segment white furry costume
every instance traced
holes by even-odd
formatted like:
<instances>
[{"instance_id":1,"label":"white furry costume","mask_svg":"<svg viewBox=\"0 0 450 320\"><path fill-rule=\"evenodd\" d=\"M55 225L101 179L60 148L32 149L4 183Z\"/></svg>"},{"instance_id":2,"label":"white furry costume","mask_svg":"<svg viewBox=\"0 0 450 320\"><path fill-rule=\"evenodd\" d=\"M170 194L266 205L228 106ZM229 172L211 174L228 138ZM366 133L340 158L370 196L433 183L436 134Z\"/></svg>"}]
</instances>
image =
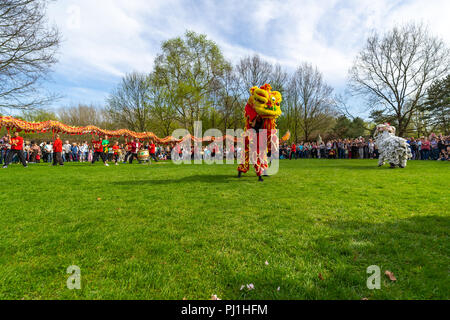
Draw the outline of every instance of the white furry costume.
<instances>
[{"instance_id":1,"label":"white furry costume","mask_svg":"<svg viewBox=\"0 0 450 320\"><path fill-rule=\"evenodd\" d=\"M378 165L381 166L387 161L392 167L398 166L402 168L406 167L407 162L412 156L411 151L408 144L405 139L395 136L395 127L391 126L388 124L381 124L376 127L374 135L375 143L378 147L379 153L379 161Z\"/></svg>"}]
</instances>

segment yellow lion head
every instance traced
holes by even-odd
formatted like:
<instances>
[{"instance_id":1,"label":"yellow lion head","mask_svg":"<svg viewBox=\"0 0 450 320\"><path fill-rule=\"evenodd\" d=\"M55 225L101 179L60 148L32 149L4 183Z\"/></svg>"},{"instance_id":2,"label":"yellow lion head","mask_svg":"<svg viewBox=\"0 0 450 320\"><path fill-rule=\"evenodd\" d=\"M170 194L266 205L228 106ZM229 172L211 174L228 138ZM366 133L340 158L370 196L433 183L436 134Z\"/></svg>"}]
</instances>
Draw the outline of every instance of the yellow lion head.
<instances>
[{"instance_id":1,"label":"yellow lion head","mask_svg":"<svg viewBox=\"0 0 450 320\"><path fill-rule=\"evenodd\" d=\"M282 113L281 107L282 95L277 91L271 91L271 87L269 83L259 88L255 86L250 89L250 97L248 101L248 104L253 107L260 116L264 118L270 118L275 119L279 117Z\"/></svg>"}]
</instances>

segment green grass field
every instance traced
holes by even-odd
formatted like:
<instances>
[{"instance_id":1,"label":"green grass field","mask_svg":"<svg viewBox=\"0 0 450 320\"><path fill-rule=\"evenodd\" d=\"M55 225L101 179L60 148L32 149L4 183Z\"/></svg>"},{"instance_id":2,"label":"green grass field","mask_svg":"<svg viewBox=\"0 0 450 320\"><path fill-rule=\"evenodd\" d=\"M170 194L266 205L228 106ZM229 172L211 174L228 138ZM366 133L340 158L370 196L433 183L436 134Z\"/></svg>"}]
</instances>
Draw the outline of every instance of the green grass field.
<instances>
[{"instance_id":1,"label":"green grass field","mask_svg":"<svg viewBox=\"0 0 450 320\"><path fill-rule=\"evenodd\" d=\"M31 165L26 170L17 164L0 171L0 299L209 299L213 293L223 299L449 299L449 240L450 220L449 207L450 163L409 161L407 169L378 168L375 160L282 160L278 174L258 183L253 170L240 179L236 178L236 165L175 165L171 163L159 163L151 166L135 164L105 167L99 164L69 164L64 167L51 167L46 164ZM74 264L81 268L81 290L69 290L66 286L67 277L66 268ZM368 290L366 268L377 264L381 269L381 290ZM398 281L393 282L383 273L387 270L393 272ZM242 285L254 283L254 290L240 289Z\"/></svg>"}]
</instances>

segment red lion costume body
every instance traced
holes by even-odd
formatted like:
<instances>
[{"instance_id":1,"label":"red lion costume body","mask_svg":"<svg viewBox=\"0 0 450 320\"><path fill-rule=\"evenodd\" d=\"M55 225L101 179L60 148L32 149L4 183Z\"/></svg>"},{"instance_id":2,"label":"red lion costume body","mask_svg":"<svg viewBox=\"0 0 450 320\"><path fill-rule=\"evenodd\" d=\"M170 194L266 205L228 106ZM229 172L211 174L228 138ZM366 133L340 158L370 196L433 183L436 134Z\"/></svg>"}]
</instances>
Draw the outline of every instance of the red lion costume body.
<instances>
[{"instance_id":1,"label":"red lion costume body","mask_svg":"<svg viewBox=\"0 0 450 320\"><path fill-rule=\"evenodd\" d=\"M241 163L238 167L239 177L244 173L248 172L250 162L254 165L255 171L261 182L262 180L261 176L268 167L267 160L267 152L271 153L271 145L278 147L276 132L271 130L276 130L276 119L282 114L280 105L282 100L281 94L277 91L272 91L269 83L259 88L255 86L250 89L250 97L245 107L245 134L243 160L241 158ZM260 145L260 141L264 133L267 135L267 144ZM250 155L250 144L256 143L256 148L252 148L252 152ZM262 129L268 130L267 132L258 132ZM252 129L255 131L248 131Z\"/></svg>"}]
</instances>

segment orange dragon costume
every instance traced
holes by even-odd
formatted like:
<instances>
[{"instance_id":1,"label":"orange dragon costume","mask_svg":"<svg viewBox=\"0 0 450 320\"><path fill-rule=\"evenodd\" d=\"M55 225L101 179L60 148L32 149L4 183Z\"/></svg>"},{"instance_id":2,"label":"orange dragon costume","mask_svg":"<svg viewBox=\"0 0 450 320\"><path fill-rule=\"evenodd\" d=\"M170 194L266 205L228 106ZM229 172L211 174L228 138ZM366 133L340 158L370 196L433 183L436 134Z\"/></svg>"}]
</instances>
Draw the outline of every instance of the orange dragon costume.
<instances>
[{"instance_id":1,"label":"orange dragon costume","mask_svg":"<svg viewBox=\"0 0 450 320\"><path fill-rule=\"evenodd\" d=\"M250 89L250 96L245 107L245 129L244 152L242 156L241 163L238 167L238 177L241 177L241 174L249 171L249 162L253 163L259 182L264 180L260 177L268 167L267 160L267 152L271 153L271 145L278 147L276 132L271 130L276 130L276 120L282 113L280 105L282 100L280 92L271 90L270 84L266 84L259 88L255 86ZM260 129L267 129L267 145L260 145L259 141L262 137L262 133L259 132ZM250 144L255 142L256 148L250 154ZM249 132L250 128L255 130Z\"/></svg>"}]
</instances>

